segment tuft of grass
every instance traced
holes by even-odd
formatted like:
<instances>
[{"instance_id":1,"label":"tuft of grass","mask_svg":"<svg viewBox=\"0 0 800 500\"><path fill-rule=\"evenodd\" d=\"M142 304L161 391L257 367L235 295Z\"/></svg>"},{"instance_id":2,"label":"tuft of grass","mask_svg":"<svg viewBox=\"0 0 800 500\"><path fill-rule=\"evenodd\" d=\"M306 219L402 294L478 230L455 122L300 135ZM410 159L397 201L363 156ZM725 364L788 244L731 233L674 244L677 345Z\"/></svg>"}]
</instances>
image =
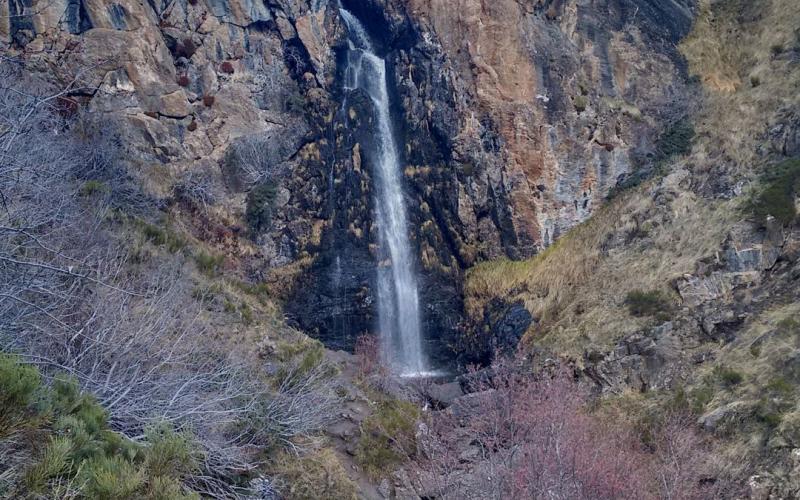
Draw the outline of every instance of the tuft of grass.
<instances>
[{"instance_id":1,"label":"tuft of grass","mask_svg":"<svg viewBox=\"0 0 800 500\"><path fill-rule=\"evenodd\" d=\"M664 293L658 290L647 291L637 290L633 290L627 294L625 301L630 313L635 316L652 316L658 319L663 320L669 319L669 313L672 308L671 303Z\"/></svg>"},{"instance_id":2,"label":"tuft of grass","mask_svg":"<svg viewBox=\"0 0 800 500\"><path fill-rule=\"evenodd\" d=\"M0 353L0 435L22 415L26 412L32 403L41 384L41 376L35 367L23 364L17 357Z\"/></svg>"},{"instance_id":3,"label":"tuft of grass","mask_svg":"<svg viewBox=\"0 0 800 500\"><path fill-rule=\"evenodd\" d=\"M778 322L777 326L780 332L787 335L800 337L800 320L793 316L787 317Z\"/></svg>"},{"instance_id":4,"label":"tuft of grass","mask_svg":"<svg viewBox=\"0 0 800 500\"><path fill-rule=\"evenodd\" d=\"M586 110L588 106L588 98L583 95L578 95L573 98L573 104L576 112L580 114Z\"/></svg>"},{"instance_id":5,"label":"tuft of grass","mask_svg":"<svg viewBox=\"0 0 800 500\"><path fill-rule=\"evenodd\" d=\"M88 498L92 498L112 500L125 500L135 497L137 492L145 483L145 477L143 471L137 468L131 463L118 456L102 456L87 461L85 467L81 470L80 479L84 484L83 493Z\"/></svg>"},{"instance_id":6,"label":"tuft of grass","mask_svg":"<svg viewBox=\"0 0 800 500\"><path fill-rule=\"evenodd\" d=\"M731 388L743 382L744 376L741 372L729 367L720 365L714 368L713 374L717 381L727 388Z\"/></svg>"},{"instance_id":7,"label":"tuft of grass","mask_svg":"<svg viewBox=\"0 0 800 500\"><path fill-rule=\"evenodd\" d=\"M769 381L765 387L765 389L771 393L781 396L785 397L791 394L794 390L794 385L789 382L785 377L781 376L776 376Z\"/></svg>"},{"instance_id":8,"label":"tuft of grass","mask_svg":"<svg viewBox=\"0 0 800 500\"><path fill-rule=\"evenodd\" d=\"M39 461L27 470L24 476L24 481L27 488L33 492L42 492L49 480L65 473L70 469L71 460L70 455L73 450L73 443L67 436L56 436L51 438L40 458Z\"/></svg>"},{"instance_id":9,"label":"tuft of grass","mask_svg":"<svg viewBox=\"0 0 800 500\"><path fill-rule=\"evenodd\" d=\"M188 243L175 231L168 225L160 226L154 225L140 219L135 219L135 224L145 239L154 246L165 246L170 253L176 253L184 249Z\"/></svg>"},{"instance_id":10,"label":"tuft of grass","mask_svg":"<svg viewBox=\"0 0 800 500\"><path fill-rule=\"evenodd\" d=\"M223 265L225 260L225 255L213 255L201 250L198 250L193 257L199 271L205 275L212 278L217 276Z\"/></svg>"},{"instance_id":11,"label":"tuft of grass","mask_svg":"<svg viewBox=\"0 0 800 500\"><path fill-rule=\"evenodd\" d=\"M80 189L80 195L84 197L88 197L92 196L96 194L106 194L110 192L110 188L104 183L100 181L96 180L89 180L82 185Z\"/></svg>"},{"instance_id":12,"label":"tuft of grass","mask_svg":"<svg viewBox=\"0 0 800 500\"><path fill-rule=\"evenodd\" d=\"M361 435L355 457L357 462L369 476L376 479L384 477L408 458L416 454L416 423L420 415L419 408L411 402L396 400L386 400L378 403L376 410L362 422Z\"/></svg>"},{"instance_id":13,"label":"tuft of grass","mask_svg":"<svg viewBox=\"0 0 800 500\"><path fill-rule=\"evenodd\" d=\"M689 404L691 409L695 414L699 414L703 412L708 404L714 399L714 389L710 385L704 384L689 391Z\"/></svg>"},{"instance_id":14,"label":"tuft of grass","mask_svg":"<svg viewBox=\"0 0 800 500\"><path fill-rule=\"evenodd\" d=\"M194 448L194 444L189 434L176 432L170 426L162 424L146 429L145 434L146 440L148 444L143 453L144 457L143 464L148 473L153 476L180 478L199 469L199 452Z\"/></svg>"},{"instance_id":15,"label":"tuft of grass","mask_svg":"<svg viewBox=\"0 0 800 500\"><path fill-rule=\"evenodd\" d=\"M281 454L271 467L271 474L279 479L281 484L279 488L282 498L289 500L307 500L319 498L325 498L347 500L356 500L358 491L357 486L348 476L344 467L332 449L324 448L302 457L288 454Z\"/></svg>"},{"instance_id":16,"label":"tuft of grass","mask_svg":"<svg viewBox=\"0 0 800 500\"><path fill-rule=\"evenodd\" d=\"M2 354L0 358L0 415L20 414L25 421L16 420L17 431L24 429L29 437L43 440L44 445L37 453L35 445L30 453L34 461L24 469L17 484L12 486L11 498L63 498L62 489L67 484L79 489L80 498L116 499L143 498L173 500L199 497L190 493L185 494L181 481L199 468L201 457L189 435L176 432L166 424L145 430L145 439L138 444L109 429L107 412L92 396L83 392L74 380L57 376L50 386L41 385L38 369L22 363L16 358Z\"/></svg>"}]
</instances>

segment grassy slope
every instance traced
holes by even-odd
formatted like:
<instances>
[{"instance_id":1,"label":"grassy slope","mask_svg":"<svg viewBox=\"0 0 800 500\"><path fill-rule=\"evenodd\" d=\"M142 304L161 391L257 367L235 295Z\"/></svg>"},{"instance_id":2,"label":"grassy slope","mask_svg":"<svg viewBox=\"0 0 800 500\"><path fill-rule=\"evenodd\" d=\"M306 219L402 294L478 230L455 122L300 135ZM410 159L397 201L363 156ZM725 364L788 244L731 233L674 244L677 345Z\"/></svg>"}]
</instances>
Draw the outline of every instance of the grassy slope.
<instances>
[{"instance_id":1,"label":"grassy slope","mask_svg":"<svg viewBox=\"0 0 800 500\"><path fill-rule=\"evenodd\" d=\"M704 83L703 105L692 118L697 135L692 153L672 164L666 177L650 181L614 199L540 255L525 262L496 261L481 264L469 271L465 292L468 315L479 322L484 305L494 297L522 301L541 323L527 331L526 343L546 346L561 354L580 360L587 347L610 348L618 338L655 323L653 319L631 316L623 301L631 290L661 290L673 299L678 315L691 315L671 286L672 279L695 271L697 262L718 252L729 229L746 217L742 209L750 193L758 188L758 179L777 158L764 137L787 110L800 108L800 67L787 52L800 50L800 13L794 0L744 1L712 2L702 0L694 30L680 46L693 73ZM729 344L708 344L715 361L690 368L684 389L696 412L705 413L732 403L741 405L719 427L720 453L744 469L751 462L779 472L767 464L789 459L784 451L800 446L800 373L795 369L800 342L800 309L789 282L770 299L771 305L753 313ZM614 400L628 405L632 416L658 413L677 396L673 394L627 394ZM741 187L738 195L728 200L699 195L720 176Z\"/></svg>"},{"instance_id":2,"label":"grassy slope","mask_svg":"<svg viewBox=\"0 0 800 500\"><path fill-rule=\"evenodd\" d=\"M778 45L783 51L800 42L794 28L800 27L800 12L791 8L792 0L757 1L759 9L739 0L719 3L713 11L704 0L695 28L681 46L692 70L705 84L704 106L693 120L698 135L691 155L674 163L665 179L655 179L617 197L541 254L528 261L514 262L503 260L479 264L469 271L465 290L467 311L475 319L479 318L484 305L494 296L521 300L542 324L536 331L530 332L574 355L588 342L606 342L641 327L643 321L628 315L622 306L626 293L634 289L671 291L670 281L694 270L696 262L718 250L729 228L744 216L738 210L745 196L727 200L704 198L689 190L690 185L706 183L721 171L743 181L745 193L766 162L758 160L757 147L763 143L763 135L779 109L800 106L800 68L776 55ZM759 85L753 88L748 75L760 73Z\"/></svg>"}]
</instances>

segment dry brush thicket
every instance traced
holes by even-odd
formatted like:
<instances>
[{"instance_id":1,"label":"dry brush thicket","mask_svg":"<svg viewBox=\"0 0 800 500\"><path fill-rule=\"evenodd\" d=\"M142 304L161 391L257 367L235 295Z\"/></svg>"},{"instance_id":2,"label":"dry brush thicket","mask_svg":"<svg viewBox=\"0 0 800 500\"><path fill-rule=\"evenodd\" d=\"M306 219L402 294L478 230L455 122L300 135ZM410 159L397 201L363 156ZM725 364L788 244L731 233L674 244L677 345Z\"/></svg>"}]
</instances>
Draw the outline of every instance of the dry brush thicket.
<instances>
[{"instance_id":1,"label":"dry brush thicket","mask_svg":"<svg viewBox=\"0 0 800 500\"><path fill-rule=\"evenodd\" d=\"M439 412L425 421L417 435L417 452L412 466L425 490L437 498L467 499L472 498L590 499L649 498L684 499L722 498L735 490L721 464L717 462L705 438L696 430L693 418L686 411L670 410L644 428L638 428L622 418L592 410L592 397L565 369L554 368L532 376L502 359L493 366L489 376L476 377L471 388L474 392L444 412Z\"/></svg>"},{"instance_id":2,"label":"dry brush thicket","mask_svg":"<svg viewBox=\"0 0 800 500\"><path fill-rule=\"evenodd\" d=\"M3 352L18 354L24 362L37 366L47 381L67 374L96 399L107 412L110 427L132 441L142 441L146 430L156 423L191 433L203 451L203 466L186 481L194 490L221 496L234 496L241 491L229 480L231 475L255 474L266 448L277 446L299 449L313 440L329 418L336 397L330 373L324 366L285 368L282 379L275 382L251 362L235 359L215 344L199 302L192 297L193 284L189 258L180 252L143 261L130 251L123 225L132 217L151 218L158 208L127 173L112 121L97 122L97 117L79 110L74 96L83 93L80 78L57 89L28 78L22 66L11 60L3 60L0 67L0 346Z\"/></svg>"}]
</instances>

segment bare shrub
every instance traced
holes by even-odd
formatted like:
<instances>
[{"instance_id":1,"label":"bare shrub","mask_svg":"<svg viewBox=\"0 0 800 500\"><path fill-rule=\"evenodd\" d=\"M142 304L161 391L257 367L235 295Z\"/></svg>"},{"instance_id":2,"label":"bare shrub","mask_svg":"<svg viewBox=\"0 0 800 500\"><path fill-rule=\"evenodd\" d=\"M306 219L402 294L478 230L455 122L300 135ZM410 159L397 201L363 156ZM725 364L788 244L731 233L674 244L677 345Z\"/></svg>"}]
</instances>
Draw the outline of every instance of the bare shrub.
<instances>
[{"instance_id":1,"label":"bare shrub","mask_svg":"<svg viewBox=\"0 0 800 500\"><path fill-rule=\"evenodd\" d=\"M185 479L195 490L213 497L233 497L243 492L231 478L251 473L263 460L263 451L274 445L301 451L329 421L335 397L328 371L322 366L291 371L275 387L260 369L233 358L213 342L203 312L191 295L194 284L187 277L185 256L180 253L135 263L128 260L128 240L113 231L108 217L112 209L152 211L140 189L125 172L118 155L123 154L114 134L80 116L68 121L54 105L73 87L54 91L27 81L20 72L0 65L0 348L38 366L47 381L67 373L86 391L94 395L108 413L110 427L132 440L142 440L145 428L163 422L179 430L192 431L203 450L202 467ZM206 204L213 201L201 183L190 183L194 199Z\"/></svg>"},{"instance_id":2,"label":"bare shrub","mask_svg":"<svg viewBox=\"0 0 800 500\"><path fill-rule=\"evenodd\" d=\"M725 482L717 479L709 454L689 420L672 419L655 431L652 444L648 448L633 430L620 421L599 418L587 411L587 395L567 372L562 371L534 376L520 373L511 366L500 363L493 367L493 376L477 383L476 392L464 398L448 410L430 418L419 434L417 465L421 484L427 485L426 494L443 498L513 498L552 499L671 498L690 499L711 498L721 491Z\"/></svg>"},{"instance_id":3,"label":"bare shrub","mask_svg":"<svg viewBox=\"0 0 800 500\"><path fill-rule=\"evenodd\" d=\"M360 377L365 378L370 376L381 370L381 355L380 344L376 336L372 335L360 335L356 341L355 346L354 353L357 359L358 368Z\"/></svg>"},{"instance_id":4,"label":"bare shrub","mask_svg":"<svg viewBox=\"0 0 800 500\"><path fill-rule=\"evenodd\" d=\"M223 165L223 170L229 177L235 189L247 191L258 185L271 184L286 173L286 166L277 156L275 143L270 136L255 134L239 138L233 142L226 152Z\"/></svg>"}]
</instances>

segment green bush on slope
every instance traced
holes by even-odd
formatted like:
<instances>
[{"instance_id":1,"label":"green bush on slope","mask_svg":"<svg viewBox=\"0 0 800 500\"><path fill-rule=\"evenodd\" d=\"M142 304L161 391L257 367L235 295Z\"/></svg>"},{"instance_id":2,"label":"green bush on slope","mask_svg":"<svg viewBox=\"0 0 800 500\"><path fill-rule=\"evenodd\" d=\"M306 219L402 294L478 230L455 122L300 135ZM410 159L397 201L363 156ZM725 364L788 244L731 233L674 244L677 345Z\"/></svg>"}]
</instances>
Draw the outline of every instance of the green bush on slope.
<instances>
[{"instance_id":1,"label":"green bush on slope","mask_svg":"<svg viewBox=\"0 0 800 500\"><path fill-rule=\"evenodd\" d=\"M780 163L771 168L761 179L761 186L750 199L746 207L759 223L765 223L768 217L773 217L785 226L791 224L797 216L797 211L795 203L795 199L800 191L800 159L791 159Z\"/></svg>"},{"instance_id":2,"label":"green bush on slope","mask_svg":"<svg viewBox=\"0 0 800 500\"><path fill-rule=\"evenodd\" d=\"M653 316L660 320L665 320L669 319L669 313L672 308L668 298L662 292L657 290L649 291L634 290L627 294L625 301L630 313L635 316Z\"/></svg>"},{"instance_id":3,"label":"green bush on slope","mask_svg":"<svg viewBox=\"0 0 800 500\"><path fill-rule=\"evenodd\" d=\"M272 219L273 204L277 195L277 188L275 184L269 181L260 184L255 187L248 193L245 217L252 231L257 233L268 229L271 223Z\"/></svg>"},{"instance_id":4,"label":"green bush on slope","mask_svg":"<svg viewBox=\"0 0 800 500\"><path fill-rule=\"evenodd\" d=\"M378 478L390 472L407 458L413 456L416 451L415 425L419 417L419 408L409 401L379 401L376 411L362 422L361 436L356 453L356 460L372 478Z\"/></svg>"}]
</instances>

